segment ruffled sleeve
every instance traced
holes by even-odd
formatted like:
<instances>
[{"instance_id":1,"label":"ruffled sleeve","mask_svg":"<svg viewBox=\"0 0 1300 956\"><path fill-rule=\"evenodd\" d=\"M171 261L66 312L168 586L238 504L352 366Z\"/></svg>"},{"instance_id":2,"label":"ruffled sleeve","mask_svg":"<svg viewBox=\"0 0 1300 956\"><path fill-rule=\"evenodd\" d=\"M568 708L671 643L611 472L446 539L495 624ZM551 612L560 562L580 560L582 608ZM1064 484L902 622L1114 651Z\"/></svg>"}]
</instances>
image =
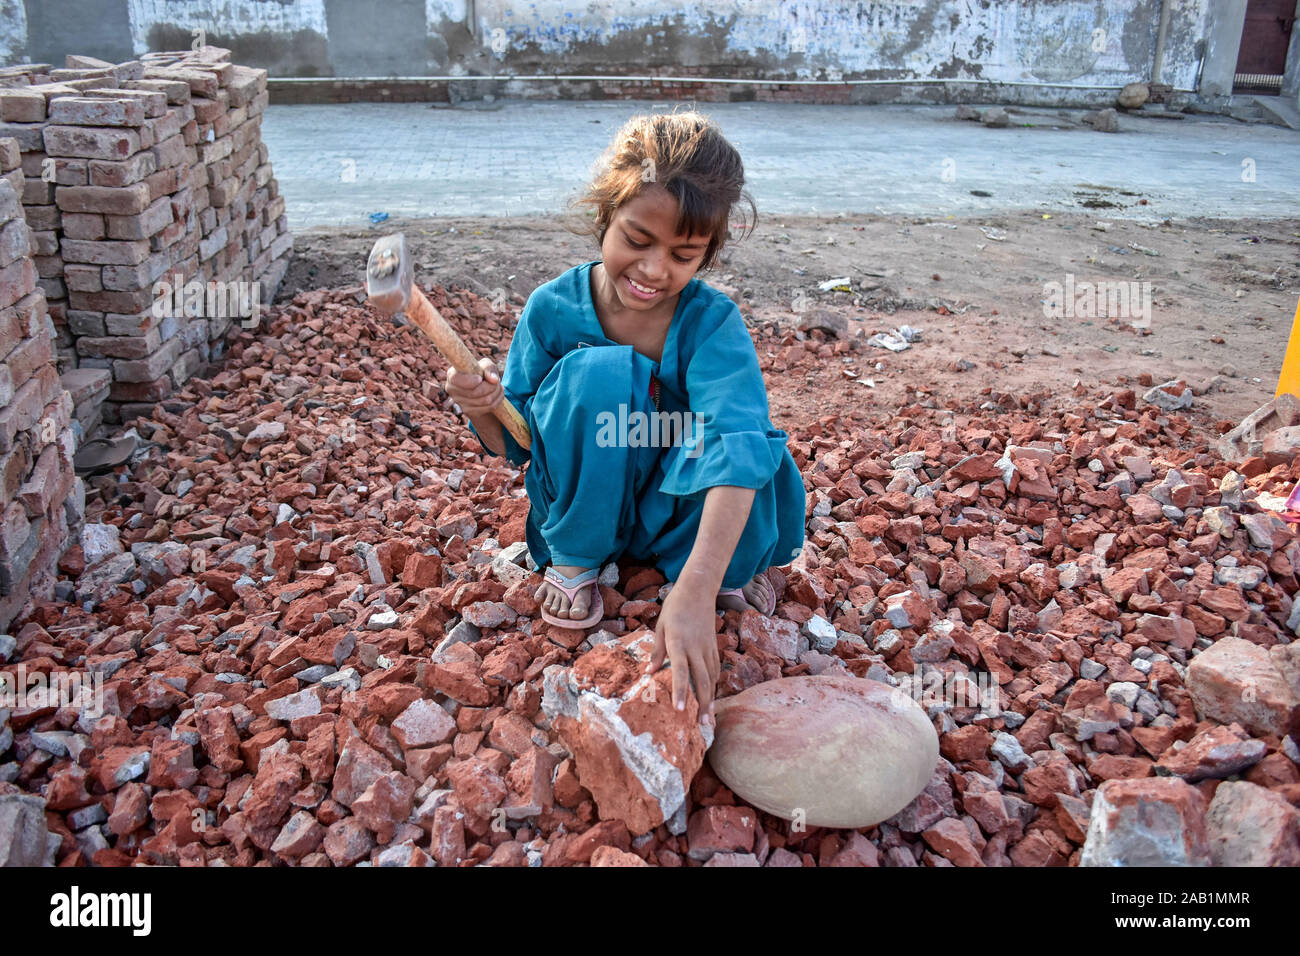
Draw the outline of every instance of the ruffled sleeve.
<instances>
[{"instance_id":1,"label":"ruffled sleeve","mask_svg":"<svg viewBox=\"0 0 1300 956\"><path fill-rule=\"evenodd\" d=\"M520 315L508 352L502 380L506 400L512 403L526 421L528 421L530 403L546 376L559 359L558 355L553 354L546 340L546 326L547 304L553 297L545 287L539 287L528 299ZM507 459L513 464L522 465L531 459L531 453L521 446L503 426L502 431ZM469 427L483 446L485 453L494 454L486 445L471 422Z\"/></svg>"},{"instance_id":2,"label":"ruffled sleeve","mask_svg":"<svg viewBox=\"0 0 1300 956\"><path fill-rule=\"evenodd\" d=\"M690 412L694 418L693 427L684 430L689 439L671 450L659 491L681 497L696 497L714 486L727 485L758 489L770 482L784 459L787 435L771 426L767 395L755 348L735 303L718 296L729 308L713 330L704 329L686 363L685 382Z\"/></svg>"}]
</instances>

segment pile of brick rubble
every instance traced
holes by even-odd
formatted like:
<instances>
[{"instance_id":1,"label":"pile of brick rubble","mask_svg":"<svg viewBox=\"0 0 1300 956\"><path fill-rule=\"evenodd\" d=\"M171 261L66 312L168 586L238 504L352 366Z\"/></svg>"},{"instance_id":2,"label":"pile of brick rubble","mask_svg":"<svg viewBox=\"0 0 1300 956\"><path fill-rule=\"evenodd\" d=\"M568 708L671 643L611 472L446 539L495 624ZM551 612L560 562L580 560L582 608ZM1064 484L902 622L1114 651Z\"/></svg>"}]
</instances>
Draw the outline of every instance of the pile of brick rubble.
<instances>
[{"instance_id":1,"label":"pile of brick rubble","mask_svg":"<svg viewBox=\"0 0 1300 956\"><path fill-rule=\"evenodd\" d=\"M601 574L606 621L584 633L543 624L532 596L540 580L521 545L527 508L521 472L482 453L439 385L441 363L416 329L365 309L359 289L304 292L234 342L223 372L188 385L134 425L144 444L133 464L91 481L83 542L64 555L57 601L36 605L0 643L3 670L102 674L104 715L72 706L0 710L0 847L63 865L884 865L1076 865L1083 861L1300 864L1300 715L1296 531L1281 515L1300 469L1275 441L1239 464L1161 396L1116 386L1062 396L997 394L944 406L925 393L884 422L848 412L787 429L808 489L808 548L792 566L771 574L781 596L774 618L731 612L718 618L723 697L779 675L846 673L916 691L939 683L944 691L921 700L940 734L942 758L923 794L889 821L856 832L802 827L751 808L719 782L688 735L655 734L618 746L566 712L566 692L583 689L628 726L672 724L669 695L624 699L666 583L656 570L624 564ZM503 360L513 319L472 294L429 293L477 352ZM764 366L809 371L856 345L770 326L754 329ZM642 769L655 759L681 769L676 797ZM974 706L953 692L993 681L993 706ZM1290 405L1272 410L1280 431L1295 424Z\"/></svg>"}]
</instances>

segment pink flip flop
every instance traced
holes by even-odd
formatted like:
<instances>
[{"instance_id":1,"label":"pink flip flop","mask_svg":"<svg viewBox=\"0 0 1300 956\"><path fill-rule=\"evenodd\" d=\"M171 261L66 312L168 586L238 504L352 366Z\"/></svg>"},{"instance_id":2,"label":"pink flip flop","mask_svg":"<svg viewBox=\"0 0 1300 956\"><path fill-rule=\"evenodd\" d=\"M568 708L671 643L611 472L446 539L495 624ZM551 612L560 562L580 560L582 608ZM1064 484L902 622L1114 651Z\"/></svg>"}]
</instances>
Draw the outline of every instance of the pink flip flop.
<instances>
[{"instance_id":1,"label":"pink flip flop","mask_svg":"<svg viewBox=\"0 0 1300 956\"><path fill-rule=\"evenodd\" d=\"M733 589L725 589L719 591L719 597L728 596L734 596L747 603L748 601L740 587ZM775 610L775 594L774 590L765 607L758 610L765 616L771 616Z\"/></svg>"},{"instance_id":2,"label":"pink flip flop","mask_svg":"<svg viewBox=\"0 0 1300 956\"><path fill-rule=\"evenodd\" d=\"M546 622L559 627L574 629L584 629L598 623L603 617L603 602L597 581L600 568L591 568L571 578L561 574L552 567L547 567L544 573L545 580L557 587L568 597L571 605L576 594L584 587L591 585L593 593L593 597L591 610L587 617L581 620L556 617L548 612L544 607L540 608L541 616Z\"/></svg>"}]
</instances>

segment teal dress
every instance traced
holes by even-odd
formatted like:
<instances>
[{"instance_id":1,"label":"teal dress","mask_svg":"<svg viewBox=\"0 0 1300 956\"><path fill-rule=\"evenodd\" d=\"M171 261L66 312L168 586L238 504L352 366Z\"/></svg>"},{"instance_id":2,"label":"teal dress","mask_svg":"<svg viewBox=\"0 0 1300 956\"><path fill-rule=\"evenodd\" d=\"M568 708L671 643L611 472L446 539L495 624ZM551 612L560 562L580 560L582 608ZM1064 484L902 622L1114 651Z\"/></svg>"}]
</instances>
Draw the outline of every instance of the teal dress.
<instances>
[{"instance_id":1,"label":"teal dress","mask_svg":"<svg viewBox=\"0 0 1300 956\"><path fill-rule=\"evenodd\" d=\"M535 290L522 310L501 378L505 395L529 424L533 438L530 454L503 429L506 457L518 467L530 462L524 480L530 503L525 542L538 568L551 564L597 567L620 556L658 566L669 581L676 581L693 547L707 490L720 484L756 489L751 511L723 580L723 588L739 588L765 567L789 564L803 546L806 499L802 478L787 448L787 434L771 424L766 390L752 340L735 303L696 277L682 290L659 363L606 337L596 314L589 282L594 261L575 267Z\"/></svg>"}]
</instances>

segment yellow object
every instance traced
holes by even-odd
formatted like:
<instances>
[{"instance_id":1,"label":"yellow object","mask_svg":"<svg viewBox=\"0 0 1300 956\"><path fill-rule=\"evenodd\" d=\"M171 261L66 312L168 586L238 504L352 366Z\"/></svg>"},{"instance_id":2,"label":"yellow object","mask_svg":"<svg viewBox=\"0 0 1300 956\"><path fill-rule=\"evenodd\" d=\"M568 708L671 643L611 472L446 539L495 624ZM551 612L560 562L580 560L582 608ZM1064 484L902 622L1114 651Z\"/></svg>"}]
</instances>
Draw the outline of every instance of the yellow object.
<instances>
[{"instance_id":1,"label":"yellow object","mask_svg":"<svg viewBox=\"0 0 1300 956\"><path fill-rule=\"evenodd\" d=\"M1275 396L1287 391L1300 398L1300 301L1298 301L1297 308L1281 370Z\"/></svg>"}]
</instances>

